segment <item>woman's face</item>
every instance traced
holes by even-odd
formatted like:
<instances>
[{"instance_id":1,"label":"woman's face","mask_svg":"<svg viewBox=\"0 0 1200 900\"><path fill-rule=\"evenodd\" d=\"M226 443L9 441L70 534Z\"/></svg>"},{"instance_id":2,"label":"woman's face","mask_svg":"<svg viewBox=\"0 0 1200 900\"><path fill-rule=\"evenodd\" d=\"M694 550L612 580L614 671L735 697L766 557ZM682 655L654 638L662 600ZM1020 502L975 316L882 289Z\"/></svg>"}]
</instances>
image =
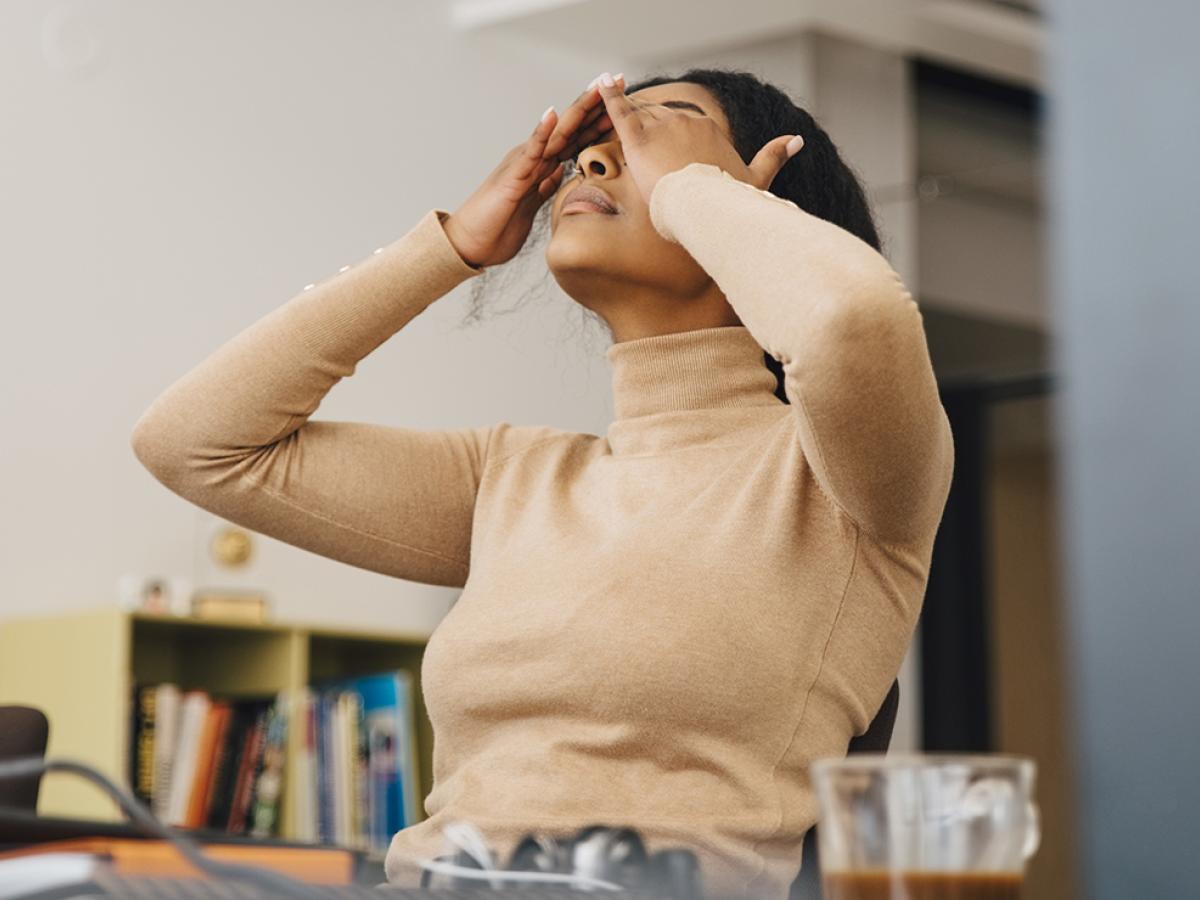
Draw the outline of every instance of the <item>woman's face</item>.
<instances>
[{"instance_id":1,"label":"woman's face","mask_svg":"<svg viewBox=\"0 0 1200 900\"><path fill-rule=\"evenodd\" d=\"M659 291L687 299L701 293L712 281L681 245L664 239L651 224L648 204L625 165L621 144L613 129L580 151L575 172L565 179L551 200L551 238L546 250L546 262L560 286L580 303L598 312L622 298ZM686 82L674 82L640 89L629 96L643 103L657 104L714 119L732 141L726 116L713 95L704 87ZM607 193L619 210L614 214L573 209L563 214L570 192L581 185L593 186Z\"/></svg>"}]
</instances>

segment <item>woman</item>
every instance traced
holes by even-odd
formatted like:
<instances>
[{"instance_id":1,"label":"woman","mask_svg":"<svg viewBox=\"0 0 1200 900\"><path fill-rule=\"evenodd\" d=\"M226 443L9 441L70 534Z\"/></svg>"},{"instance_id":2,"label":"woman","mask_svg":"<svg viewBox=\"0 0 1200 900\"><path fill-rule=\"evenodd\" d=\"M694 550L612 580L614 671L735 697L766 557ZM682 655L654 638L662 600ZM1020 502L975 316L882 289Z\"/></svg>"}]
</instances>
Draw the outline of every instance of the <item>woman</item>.
<instances>
[{"instance_id":1,"label":"woman","mask_svg":"<svg viewBox=\"0 0 1200 900\"><path fill-rule=\"evenodd\" d=\"M704 887L714 896L785 899L817 810L807 776L810 760L844 753L851 737L865 730L898 672L920 609L934 536L949 488L953 451L915 303L883 256L860 185L818 125L777 90L740 71L692 70L676 79L657 78L628 91L602 75L558 118L553 108L456 212L431 210L401 239L285 303L224 346L157 399L134 428L133 445L140 460L170 489L225 518L317 553L407 580L464 588L428 643L422 670L423 691L437 739L427 819L396 834L386 864L391 880L418 884L421 860L447 852L440 828L458 818L478 825L502 862L525 833L566 834L593 822L638 828L650 850L683 845L698 853ZM431 431L308 419L334 384L438 297L518 252L548 199L552 233L545 259L560 286L609 325L615 417L604 436L509 424ZM564 181L567 160L577 161L579 173Z\"/></svg>"}]
</instances>

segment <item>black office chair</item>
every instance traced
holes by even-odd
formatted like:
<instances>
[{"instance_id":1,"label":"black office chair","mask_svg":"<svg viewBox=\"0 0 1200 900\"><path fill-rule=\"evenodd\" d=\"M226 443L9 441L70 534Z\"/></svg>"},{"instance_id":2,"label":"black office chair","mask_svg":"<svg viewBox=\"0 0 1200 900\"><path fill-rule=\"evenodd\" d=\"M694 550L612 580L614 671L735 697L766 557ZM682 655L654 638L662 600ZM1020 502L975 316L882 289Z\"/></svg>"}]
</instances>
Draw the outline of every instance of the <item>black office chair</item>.
<instances>
[{"instance_id":1,"label":"black office chair","mask_svg":"<svg viewBox=\"0 0 1200 900\"><path fill-rule=\"evenodd\" d=\"M42 758L46 750L49 728L47 718L40 710L22 706L0 706L0 762L30 757ZM41 776L30 776L25 778L0 780L0 808L16 809L28 812L36 812Z\"/></svg>"},{"instance_id":2,"label":"black office chair","mask_svg":"<svg viewBox=\"0 0 1200 900\"><path fill-rule=\"evenodd\" d=\"M851 739L846 754L867 753L885 753L889 747L895 724L899 701L899 682L895 681L865 732ZM815 825L804 841L801 870L790 887L789 900L814 900L821 896L819 873L817 862L817 830Z\"/></svg>"},{"instance_id":3,"label":"black office chair","mask_svg":"<svg viewBox=\"0 0 1200 900\"><path fill-rule=\"evenodd\" d=\"M899 682L894 681L880 708L871 722L866 732L850 739L847 754L864 753L884 753L888 750L894 729L899 701Z\"/></svg>"}]
</instances>

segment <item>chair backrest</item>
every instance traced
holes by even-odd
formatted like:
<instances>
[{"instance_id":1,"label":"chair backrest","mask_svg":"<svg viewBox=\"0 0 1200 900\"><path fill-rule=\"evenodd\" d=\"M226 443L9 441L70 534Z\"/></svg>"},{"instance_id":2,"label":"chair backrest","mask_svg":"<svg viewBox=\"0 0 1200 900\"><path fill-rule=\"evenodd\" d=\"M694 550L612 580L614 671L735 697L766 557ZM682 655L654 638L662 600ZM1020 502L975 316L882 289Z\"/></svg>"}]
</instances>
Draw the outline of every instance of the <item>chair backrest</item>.
<instances>
[{"instance_id":1,"label":"chair backrest","mask_svg":"<svg viewBox=\"0 0 1200 900\"><path fill-rule=\"evenodd\" d=\"M899 682L894 681L879 710L868 727L867 732L850 739L847 754L862 753L885 753L889 747L894 729L899 701Z\"/></svg>"},{"instance_id":2,"label":"chair backrest","mask_svg":"<svg viewBox=\"0 0 1200 900\"><path fill-rule=\"evenodd\" d=\"M22 706L0 706L0 762L30 757L44 757L47 744L49 727L46 717L40 710ZM31 776L27 778L0 780L0 807L13 808L35 813L40 783L40 776Z\"/></svg>"}]
</instances>

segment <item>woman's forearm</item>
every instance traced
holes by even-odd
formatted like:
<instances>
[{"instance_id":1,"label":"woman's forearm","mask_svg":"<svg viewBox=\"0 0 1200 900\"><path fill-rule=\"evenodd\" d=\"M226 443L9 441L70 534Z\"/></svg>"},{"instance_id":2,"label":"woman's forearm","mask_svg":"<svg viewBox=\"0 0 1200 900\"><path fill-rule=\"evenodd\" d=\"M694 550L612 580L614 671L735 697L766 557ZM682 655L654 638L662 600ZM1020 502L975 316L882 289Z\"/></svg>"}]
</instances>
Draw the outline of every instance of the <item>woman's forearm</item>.
<instances>
[{"instance_id":1,"label":"woman's forearm","mask_svg":"<svg viewBox=\"0 0 1200 900\"><path fill-rule=\"evenodd\" d=\"M458 256L441 227L440 210L431 210L405 235L353 266L298 294L227 342L157 397L134 426L131 441L136 456L157 479L180 496L216 514L292 544L366 568L429 583L454 584L466 576L466 547L478 478L490 434L489 428L429 432L356 423L308 421L327 393L364 358L432 303L475 272Z\"/></svg>"},{"instance_id":2,"label":"woman's forearm","mask_svg":"<svg viewBox=\"0 0 1200 900\"><path fill-rule=\"evenodd\" d=\"M230 340L159 395L134 426L131 443L140 460L157 475L181 485L194 478L212 478L212 467L242 458L281 439L303 424L338 380L354 373L357 364L438 298L476 272L459 258L441 230L437 211L431 210L405 235L350 268L298 294Z\"/></svg>"},{"instance_id":3,"label":"woman's forearm","mask_svg":"<svg viewBox=\"0 0 1200 900\"><path fill-rule=\"evenodd\" d=\"M743 324L765 350L781 362L797 435L813 472L827 494L866 531L882 541L900 543L924 539L941 517L953 463L952 440L932 369L919 309L895 271L879 252L847 230L803 211L796 204L735 178L712 164L694 163L660 178L651 197L650 217L662 235L681 244L717 283Z\"/></svg>"}]
</instances>

